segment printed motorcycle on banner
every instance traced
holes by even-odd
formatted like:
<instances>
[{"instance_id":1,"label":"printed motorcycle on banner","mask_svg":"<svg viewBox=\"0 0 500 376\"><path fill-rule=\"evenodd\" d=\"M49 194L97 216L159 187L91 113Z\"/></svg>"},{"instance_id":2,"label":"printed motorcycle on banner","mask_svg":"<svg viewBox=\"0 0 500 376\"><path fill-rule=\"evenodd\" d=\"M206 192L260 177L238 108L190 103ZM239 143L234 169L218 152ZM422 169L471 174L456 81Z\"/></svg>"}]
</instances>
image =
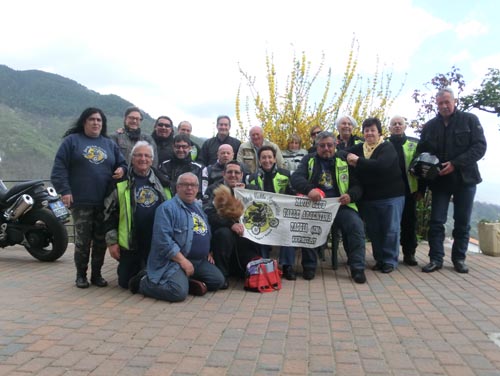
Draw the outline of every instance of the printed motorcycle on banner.
<instances>
[{"instance_id":1,"label":"printed motorcycle on banner","mask_svg":"<svg viewBox=\"0 0 500 376\"><path fill-rule=\"evenodd\" d=\"M260 244L309 248L319 247L325 243L334 219L340 205L337 198L330 198L315 202L311 201L308 197L286 195L238 188L234 189L235 195L244 205L244 212L240 219L245 228L245 232L243 236L255 242Z\"/></svg>"}]
</instances>

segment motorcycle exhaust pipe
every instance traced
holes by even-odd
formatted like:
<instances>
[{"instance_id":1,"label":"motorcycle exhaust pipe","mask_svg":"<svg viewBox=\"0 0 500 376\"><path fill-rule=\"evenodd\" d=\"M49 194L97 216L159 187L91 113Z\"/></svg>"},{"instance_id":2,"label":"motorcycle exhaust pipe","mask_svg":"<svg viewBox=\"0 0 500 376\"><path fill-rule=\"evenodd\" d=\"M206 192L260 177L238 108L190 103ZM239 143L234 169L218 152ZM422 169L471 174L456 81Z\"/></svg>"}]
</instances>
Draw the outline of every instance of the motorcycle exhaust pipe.
<instances>
[{"instance_id":1,"label":"motorcycle exhaust pipe","mask_svg":"<svg viewBox=\"0 0 500 376\"><path fill-rule=\"evenodd\" d=\"M24 194L19 197L13 205L4 212L4 218L8 221L16 220L22 215L32 208L34 201L30 195Z\"/></svg>"},{"instance_id":2,"label":"motorcycle exhaust pipe","mask_svg":"<svg viewBox=\"0 0 500 376\"><path fill-rule=\"evenodd\" d=\"M56 188L51 187L47 187L46 189L49 195L49 196L54 197L58 197L58 194L56 190L54 189Z\"/></svg>"}]
</instances>

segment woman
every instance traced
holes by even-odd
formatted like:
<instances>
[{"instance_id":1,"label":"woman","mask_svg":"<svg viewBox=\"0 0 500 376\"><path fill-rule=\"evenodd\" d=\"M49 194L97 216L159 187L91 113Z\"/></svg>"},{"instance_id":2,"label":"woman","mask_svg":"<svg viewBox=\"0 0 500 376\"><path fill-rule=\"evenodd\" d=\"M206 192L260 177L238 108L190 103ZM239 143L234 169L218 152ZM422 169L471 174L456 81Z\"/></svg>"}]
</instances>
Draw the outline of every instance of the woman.
<instances>
[{"instance_id":1,"label":"woman","mask_svg":"<svg viewBox=\"0 0 500 376\"><path fill-rule=\"evenodd\" d=\"M282 152L283 157L285 164L285 168L289 170L291 175L297 169L298 165L302 159L308 152L304 149L301 148L302 141L300 137L296 134L292 134L288 142L288 149Z\"/></svg>"},{"instance_id":2,"label":"woman","mask_svg":"<svg viewBox=\"0 0 500 376\"><path fill-rule=\"evenodd\" d=\"M312 153L316 151L316 147L315 142L316 136L323 131L323 128L318 125L314 125L310 130L311 143L311 147L308 149L308 153Z\"/></svg>"},{"instance_id":3,"label":"woman","mask_svg":"<svg viewBox=\"0 0 500 376\"><path fill-rule=\"evenodd\" d=\"M249 177L249 184L256 186L263 191L284 194L294 194L290 184L290 171L276 167L276 150L271 146L263 146L258 150L258 155L260 167L258 171ZM296 274L293 267L295 263L295 248L282 246L280 250L279 260L283 270L283 274L287 280L296 280ZM271 249L270 245L261 245L261 255L265 258L269 258Z\"/></svg>"},{"instance_id":4,"label":"woman","mask_svg":"<svg viewBox=\"0 0 500 376\"><path fill-rule=\"evenodd\" d=\"M52 182L57 191L61 194L63 203L71 209L75 227L75 250L74 259L77 272L76 281L76 286L80 288L88 288L87 271L92 245L91 278L91 283L100 287L107 287L107 281L101 276L101 270L104 260L106 248L103 220L104 220L104 199L108 185L112 179L120 179L126 174L126 162L117 144L107 137L107 120L103 112L96 108L86 108L72 127L65 133L63 141L56 155L51 175Z\"/></svg>"},{"instance_id":5,"label":"woman","mask_svg":"<svg viewBox=\"0 0 500 376\"><path fill-rule=\"evenodd\" d=\"M350 148L347 157L348 164L355 168L357 175L363 186L363 195L360 205L361 213L366 224L367 234L372 243L373 253L376 263L372 270L379 270L384 273L391 273L398 266L400 224L404 203L405 188L399 165L397 152L392 144L388 142L384 142L380 120L376 118L367 118L362 125L362 129L365 142Z\"/></svg>"}]
</instances>

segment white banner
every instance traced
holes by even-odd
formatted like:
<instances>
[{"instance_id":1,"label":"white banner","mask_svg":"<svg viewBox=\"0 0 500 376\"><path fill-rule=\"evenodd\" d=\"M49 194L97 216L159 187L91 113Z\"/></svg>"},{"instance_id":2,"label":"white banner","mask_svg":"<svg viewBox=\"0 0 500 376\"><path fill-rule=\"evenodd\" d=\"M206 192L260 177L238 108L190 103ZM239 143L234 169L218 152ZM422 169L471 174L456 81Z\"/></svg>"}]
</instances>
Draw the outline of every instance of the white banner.
<instances>
[{"instance_id":1,"label":"white banner","mask_svg":"<svg viewBox=\"0 0 500 376\"><path fill-rule=\"evenodd\" d=\"M243 202L245 210L239 222L245 226L244 237L260 244L309 248L318 247L325 244L332 224L340 205L337 198L330 198L315 202L306 197L293 196L238 188L234 190L235 196Z\"/></svg>"}]
</instances>

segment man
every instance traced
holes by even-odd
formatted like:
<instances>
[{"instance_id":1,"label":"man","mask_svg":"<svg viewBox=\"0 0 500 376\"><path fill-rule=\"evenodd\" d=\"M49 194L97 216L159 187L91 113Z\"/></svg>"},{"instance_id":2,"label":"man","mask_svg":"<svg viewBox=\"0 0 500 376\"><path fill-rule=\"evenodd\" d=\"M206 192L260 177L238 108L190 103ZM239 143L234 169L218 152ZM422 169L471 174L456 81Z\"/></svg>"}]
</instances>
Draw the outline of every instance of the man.
<instances>
[{"instance_id":1,"label":"man","mask_svg":"<svg viewBox=\"0 0 500 376\"><path fill-rule=\"evenodd\" d=\"M142 140L152 144L155 156L157 156L156 149L156 144L150 136L145 134L141 134L141 130L140 126L143 119L141 110L137 107L130 107L126 109L124 119L124 128L119 130L114 134L109 137L117 143L128 164L130 161L131 150L136 142ZM153 162L154 167L158 165L158 161L156 158Z\"/></svg>"},{"instance_id":2,"label":"man","mask_svg":"<svg viewBox=\"0 0 500 376\"><path fill-rule=\"evenodd\" d=\"M201 150L200 146L193 141L191 140L192 126L190 122L188 121L181 121L178 126L178 134L187 134L190 139L191 144L191 148L190 155L192 160L198 162L202 162L201 159Z\"/></svg>"},{"instance_id":3,"label":"man","mask_svg":"<svg viewBox=\"0 0 500 376\"><path fill-rule=\"evenodd\" d=\"M219 147L223 144L227 144L231 145L235 154L237 154L240 146L240 141L233 137L229 136L231 125L231 121L229 117L230 116L222 115L218 116L216 124L217 129L217 133L215 137L208 139L203 143L201 153L201 159L204 165L206 166L214 164L217 160L217 152Z\"/></svg>"},{"instance_id":4,"label":"man","mask_svg":"<svg viewBox=\"0 0 500 376\"><path fill-rule=\"evenodd\" d=\"M160 172L163 173L170 183L170 188L173 194L175 194L176 184L178 177L185 172L190 172L197 176L199 180L203 182L204 187L203 191L206 187L206 180L202 179L203 166L200 164L191 160L190 152L191 146L190 140L188 136L184 134L179 134L174 137L174 157L171 159L163 163L160 167ZM202 194L202 185L199 188L198 198L201 198Z\"/></svg>"},{"instance_id":5,"label":"man","mask_svg":"<svg viewBox=\"0 0 500 376\"><path fill-rule=\"evenodd\" d=\"M170 117L166 116L160 116L155 122L153 131L152 135L151 135L156 144L158 153L158 158L157 156L158 164L154 167L159 167L162 163L173 158L174 154L173 144L174 132L173 127L173 123Z\"/></svg>"},{"instance_id":6,"label":"man","mask_svg":"<svg viewBox=\"0 0 500 376\"><path fill-rule=\"evenodd\" d=\"M208 291L216 291L224 285L224 277L221 272L214 264L214 260L210 251L210 239L211 235L206 216L196 198L199 184L198 179L194 174L188 172L180 175L177 184L177 193L173 199L165 202L158 207L155 215L151 251L147 264L147 270L131 279L129 288L133 294L139 292L146 296L171 302L183 301L189 292L194 295L203 295Z\"/></svg>"},{"instance_id":7,"label":"man","mask_svg":"<svg viewBox=\"0 0 500 376\"><path fill-rule=\"evenodd\" d=\"M336 141L336 150L344 150L349 148L363 141L363 139L357 136L352 134L353 129L357 127L357 123L355 119L348 115L342 115L336 119L335 124L336 129L337 127L338 135Z\"/></svg>"},{"instance_id":8,"label":"man","mask_svg":"<svg viewBox=\"0 0 500 376\"><path fill-rule=\"evenodd\" d=\"M348 115L342 115L335 120L335 126L338 132L338 135L336 139L336 150L345 150L359 143L363 142L363 139L357 136L352 134L353 129L357 127L357 122L352 116ZM337 257L338 249L341 238L341 233L339 227L333 226L331 231L332 239L332 266L335 270L337 267Z\"/></svg>"},{"instance_id":9,"label":"man","mask_svg":"<svg viewBox=\"0 0 500 376\"><path fill-rule=\"evenodd\" d=\"M444 253L445 224L447 220L448 206L453 195L454 217L453 241L451 258L455 269L458 273L469 273L465 261L469 241L470 221L474 198L476 190L476 185L482 181L479 171L477 161L484 156L487 146L482 127L477 116L457 110L456 103L452 89L444 88L437 93L436 100L438 111L437 116L425 124L417 148L417 155L423 152L428 152L437 156L442 166L438 177L429 183L429 187L432 192L431 215L428 236L430 262L422 268L423 272L430 273L442 268ZM419 190L421 194L425 192L425 182L419 180Z\"/></svg>"},{"instance_id":10,"label":"man","mask_svg":"<svg viewBox=\"0 0 500 376\"><path fill-rule=\"evenodd\" d=\"M203 206L208 218L210 226L212 230L212 249L214 256L215 264L219 267L225 278L224 288L228 288L228 279L230 275L236 275L243 276L248 262L259 254L258 245L243 237L244 231L244 225L239 222L239 218L235 218L228 215L219 214L214 204L214 191L222 184L229 188L233 198L234 196L233 189L238 187L245 188L245 184L242 182L243 176L243 170L239 162L233 160L226 163L223 174L223 182L214 184L208 187L203 199Z\"/></svg>"},{"instance_id":11,"label":"man","mask_svg":"<svg viewBox=\"0 0 500 376\"><path fill-rule=\"evenodd\" d=\"M258 158L257 153L262 146L272 146L276 151L276 162L278 167L284 168L285 163L281 151L277 145L264 138L263 133L263 129L259 126L252 126L249 131L250 140L242 144L237 154L237 161L243 164L247 173L252 174L256 172L258 168Z\"/></svg>"},{"instance_id":12,"label":"man","mask_svg":"<svg viewBox=\"0 0 500 376\"><path fill-rule=\"evenodd\" d=\"M319 201L324 197L339 197L340 206L333 224L340 229L347 246L345 250L348 258L352 278L357 283L366 283L365 270L365 238L364 225L358 213L355 203L362 195L362 188L345 160L335 155L335 139L333 134L329 132L321 132L316 137L316 144L317 152L305 156L296 171L291 177L292 187L299 193L305 194L313 201ZM314 278L317 264L317 252L313 249L303 248L302 252L303 279L310 280Z\"/></svg>"},{"instance_id":13,"label":"man","mask_svg":"<svg viewBox=\"0 0 500 376\"><path fill-rule=\"evenodd\" d=\"M217 161L213 164L204 168L203 171L203 175L207 178L208 182L208 186L213 184L222 182L223 178L224 167L228 161L234 160L234 154L232 146L228 144L224 144L219 147L217 154Z\"/></svg>"},{"instance_id":14,"label":"man","mask_svg":"<svg viewBox=\"0 0 500 376\"><path fill-rule=\"evenodd\" d=\"M403 210L401 222L401 243L403 255L403 260L406 265L413 266L418 265L415 255L417 244L416 230L417 226L416 200L422 198L417 192L418 186L416 178L409 173L409 166L415 155L418 140L410 138L405 135L406 125L405 119L398 115L391 118L389 128L390 134L389 141L392 142L397 152L399 160L399 164L405 184L405 204Z\"/></svg>"},{"instance_id":15,"label":"man","mask_svg":"<svg viewBox=\"0 0 500 376\"><path fill-rule=\"evenodd\" d=\"M166 181L152 167L154 150L151 145L144 141L138 141L132 149L131 166L127 179L113 185L113 191L105 198L105 216L106 242L110 255L119 262L117 270L119 287L127 288L131 278L145 268L150 249L154 217L156 208L164 201L172 197Z\"/></svg>"}]
</instances>

